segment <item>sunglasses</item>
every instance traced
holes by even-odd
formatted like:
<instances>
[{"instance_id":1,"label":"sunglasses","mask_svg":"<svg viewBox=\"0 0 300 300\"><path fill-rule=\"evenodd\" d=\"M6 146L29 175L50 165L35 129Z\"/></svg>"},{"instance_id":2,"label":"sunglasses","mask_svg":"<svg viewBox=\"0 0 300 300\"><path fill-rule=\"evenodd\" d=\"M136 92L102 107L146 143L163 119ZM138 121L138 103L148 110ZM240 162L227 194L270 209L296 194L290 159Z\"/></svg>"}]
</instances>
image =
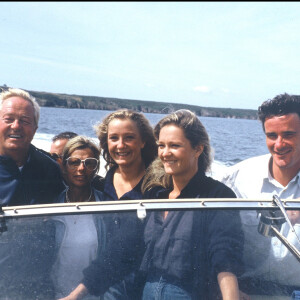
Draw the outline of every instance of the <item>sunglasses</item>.
<instances>
[{"instance_id":1,"label":"sunglasses","mask_svg":"<svg viewBox=\"0 0 300 300\"><path fill-rule=\"evenodd\" d=\"M53 160L54 159L56 162L60 157L61 159L61 156L55 153L52 153L50 154Z\"/></svg>"},{"instance_id":2,"label":"sunglasses","mask_svg":"<svg viewBox=\"0 0 300 300\"><path fill-rule=\"evenodd\" d=\"M84 160L82 160L78 158L73 157L69 157L66 161L67 164L70 169L74 169L78 168L81 164L82 163L84 164L85 168L86 168L91 171L97 169L99 161L97 159L93 158L87 158Z\"/></svg>"}]
</instances>

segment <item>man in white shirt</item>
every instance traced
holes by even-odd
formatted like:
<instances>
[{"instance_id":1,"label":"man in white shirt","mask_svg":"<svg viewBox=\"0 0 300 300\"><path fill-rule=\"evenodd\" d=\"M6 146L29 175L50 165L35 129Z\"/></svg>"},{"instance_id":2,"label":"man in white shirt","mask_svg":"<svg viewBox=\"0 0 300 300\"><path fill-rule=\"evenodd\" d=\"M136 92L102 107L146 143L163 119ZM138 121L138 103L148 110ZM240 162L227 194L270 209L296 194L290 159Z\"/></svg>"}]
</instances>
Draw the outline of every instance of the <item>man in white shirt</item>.
<instances>
[{"instance_id":1,"label":"man in white shirt","mask_svg":"<svg viewBox=\"0 0 300 300\"><path fill-rule=\"evenodd\" d=\"M229 168L222 181L232 189L239 198L258 199L273 199L273 194L282 199L291 199L300 198L300 96L283 95L277 95L274 99L265 101L258 109L259 119L261 120L266 137L266 143L270 154L254 157L241 162ZM298 261L276 237L271 238L260 235L257 229L260 218L256 211L241 211L241 215L245 237L245 277L258 279L255 284L255 288L264 290L266 294L274 293L291 295L291 290L300 287L300 265ZM300 246L295 234L289 230L288 224L284 223L281 227L281 232L300 250ZM296 232L300 235L300 211L287 211ZM251 289L245 288L246 292L251 293ZM249 282L244 284L249 287ZM243 290L243 284L240 289Z\"/></svg>"}]
</instances>

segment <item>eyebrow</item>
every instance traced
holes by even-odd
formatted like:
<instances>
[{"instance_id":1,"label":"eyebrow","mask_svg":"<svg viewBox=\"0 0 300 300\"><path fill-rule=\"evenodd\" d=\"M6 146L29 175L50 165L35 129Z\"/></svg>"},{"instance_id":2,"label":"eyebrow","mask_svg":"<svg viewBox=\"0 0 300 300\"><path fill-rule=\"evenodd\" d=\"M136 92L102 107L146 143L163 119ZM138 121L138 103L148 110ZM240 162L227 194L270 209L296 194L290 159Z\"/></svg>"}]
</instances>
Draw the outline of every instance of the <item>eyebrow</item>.
<instances>
[{"instance_id":1,"label":"eyebrow","mask_svg":"<svg viewBox=\"0 0 300 300\"><path fill-rule=\"evenodd\" d=\"M280 132L282 134L288 134L286 133L290 134L291 133L296 134L297 132L298 131L289 130ZM274 131L266 131L265 134L276 134L276 135L278 134Z\"/></svg>"},{"instance_id":2,"label":"eyebrow","mask_svg":"<svg viewBox=\"0 0 300 300\"><path fill-rule=\"evenodd\" d=\"M8 113L4 113L3 116L9 116L16 117L17 115L16 114L7 112ZM32 119L30 118L34 119L34 117L31 117L26 115L22 115L18 118L22 119L20 118L25 118Z\"/></svg>"}]
</instances>

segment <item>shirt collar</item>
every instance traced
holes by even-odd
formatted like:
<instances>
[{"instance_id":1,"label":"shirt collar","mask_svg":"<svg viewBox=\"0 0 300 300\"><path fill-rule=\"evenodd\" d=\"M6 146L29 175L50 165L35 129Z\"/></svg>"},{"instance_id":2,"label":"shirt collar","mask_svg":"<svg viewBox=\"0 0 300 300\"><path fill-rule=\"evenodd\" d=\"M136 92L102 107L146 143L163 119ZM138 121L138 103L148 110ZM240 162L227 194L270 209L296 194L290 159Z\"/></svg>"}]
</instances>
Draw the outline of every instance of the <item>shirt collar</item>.
<instances>
[{"instance_id":1,"label":"shirt collar","mask_svg":"<svg viewBox=\"0 0 300 300\"><path fill-rule=\"evenodd\" d=\"M192 178L186 186L181 192L179 196L176 198L190 198L189 194L190 195L197 194L201 189L206 187L205 184L202 184L206 177L204 173L202 172L197 172ZM156 193L157 197L163 199L168 198L169 193L172 191L172 188L167 189L160 187ZM187 195L186 197L184 196Z\"/></svg>"},{"instance_id":2,"label":"shirt collar","mask_svg":"<svg viewBox=\"0 0 300 300\"><path fill-rule=\"evenodd\" d=\"M268 161L267 159L266 161L267 165L265 166L265 170L267 170L267 172L264 171L265 175L264 178L268 180L270 182L276 185L281 185L277 180L272 177L270 170L270 166L272 162L272 157L270 153ZM300 185L300 179L299 181L300 175L300 169L299 171L295 176L288 184L288 185L293 182L298 183L299 187ZM278 184L275 184L276 183Z\"/></svg>"},{"instance_id":3,"label":"shirt collar","mask_svg":"<svg viewBox=\"0 0 300 300\"><path fill-rule=\"evenodd\" d=\"M203 191L206 187L206 185L201 183L206 179L205 173L201 172L197 172L192 178L186 186L181 192L179 196L179 198L184 198L185 194L189 195L197 194L202 191L200 190L203 189Z\"/></svg>"},{"instance_id":4,"label":"shirt collar","mask_svg":"<svg viewBox=\"0 0 300 300\"><path fill-rule=\"evenodd\" d=\"M294 182L298 184L300 188L300 178L299 180L300 176L300 169L299 171L296 175L290 182Z\"/></svg>"},{"instance_id":5,"label":"shirt collar","mask_svg":"<svg viewBox=\"0 0 300 300\"><path fill-rule=\"evenodd\" d=\"M113 185L113 179L114 173L117 168L118 167L111 167L113 168L109 169L106 175L105 180L104 187L104 191L111 199L112 200L118 200L118 195L117 197L116 191ZM130 191L124 194L119 200L129 200L142 199L141 187L143 179L143 177L136 186Z\"/></svg>"},{"instance_id":6,"label":"shirt collar","mask_svg":"<svg viewBox=\"0 0 300 300\"><path fill-rule=\"evenodd\" d=\"M273 178L270 171L270 165L272 162L272 158L271 154L267 154L267 159L266 159L261 163L260 170L259 170L263 176L263 178L268 180L269 181L273 180Z\"/></svg>"}]
</instances>

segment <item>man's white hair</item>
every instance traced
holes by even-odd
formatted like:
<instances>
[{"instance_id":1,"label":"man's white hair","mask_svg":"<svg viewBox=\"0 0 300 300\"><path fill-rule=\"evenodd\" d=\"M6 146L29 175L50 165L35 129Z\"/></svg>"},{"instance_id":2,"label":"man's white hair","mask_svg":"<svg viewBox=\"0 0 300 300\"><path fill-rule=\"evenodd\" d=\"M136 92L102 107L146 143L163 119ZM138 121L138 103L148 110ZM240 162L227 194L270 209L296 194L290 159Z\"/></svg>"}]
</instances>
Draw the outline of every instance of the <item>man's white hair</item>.
<instances>
[{"instance_id":1,"label":"man's white hair","mask_svg":"<svg viewBox=\"0 0 300 300\"><path fill-rule=\"evenodd\" d=\"M21 89L15 88L9 88L8 90L4 91L0 94L0 112L2 109L3 102L9 98L14 97L20 97L27 101L31 103L34 109L34 120L36 124L37 127L38 125L40 113L40 107L35 98L32 96L27 92Z\"/></svg>"}]
</instances>

